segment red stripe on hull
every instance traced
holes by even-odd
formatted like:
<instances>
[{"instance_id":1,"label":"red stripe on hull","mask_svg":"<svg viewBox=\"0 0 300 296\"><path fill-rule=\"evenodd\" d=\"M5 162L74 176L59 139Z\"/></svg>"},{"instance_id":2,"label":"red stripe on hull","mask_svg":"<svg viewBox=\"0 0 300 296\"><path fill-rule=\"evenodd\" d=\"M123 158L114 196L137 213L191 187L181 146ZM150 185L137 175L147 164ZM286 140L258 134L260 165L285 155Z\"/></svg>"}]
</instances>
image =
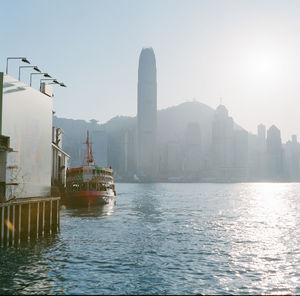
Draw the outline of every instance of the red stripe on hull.
<instances>
[{"instance_id":1,"label":"red stripe on hull","mask_svg":"<svg viewBox=\"0 0 300 296\"><path fill-rule=\"evenodd\" d=\"M112 191L86 191L74 192L70 194L69 201L71 202L83 204L88 205L90 205L98 203L108 203L109 200L115 197L114 191L110 190Z\"/></svg>"}]
</instances>

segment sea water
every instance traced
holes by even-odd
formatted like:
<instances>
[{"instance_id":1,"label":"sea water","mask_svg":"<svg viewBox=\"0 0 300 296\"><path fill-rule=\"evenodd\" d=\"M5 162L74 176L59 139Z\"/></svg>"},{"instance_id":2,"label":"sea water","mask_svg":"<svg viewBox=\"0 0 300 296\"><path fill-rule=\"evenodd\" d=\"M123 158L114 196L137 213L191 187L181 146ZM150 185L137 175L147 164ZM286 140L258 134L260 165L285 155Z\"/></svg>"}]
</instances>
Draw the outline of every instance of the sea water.
<instances>
[{"instance_id":1,"label":"sea water","mask_svg":"<svg viewBox=\"0 0 300 296\"><path fill-rule=\"evenodd\" d=\"M88 208L68 208L63 206L61 210L61 226L58 234L44 238L18 248L0 248L0 294L34 293L61 294L236 294L300 294L300 184L289 183L191 184L121 184L116 184L117 195L116 202L108 205Z\"/></svg>"}]
</instances>

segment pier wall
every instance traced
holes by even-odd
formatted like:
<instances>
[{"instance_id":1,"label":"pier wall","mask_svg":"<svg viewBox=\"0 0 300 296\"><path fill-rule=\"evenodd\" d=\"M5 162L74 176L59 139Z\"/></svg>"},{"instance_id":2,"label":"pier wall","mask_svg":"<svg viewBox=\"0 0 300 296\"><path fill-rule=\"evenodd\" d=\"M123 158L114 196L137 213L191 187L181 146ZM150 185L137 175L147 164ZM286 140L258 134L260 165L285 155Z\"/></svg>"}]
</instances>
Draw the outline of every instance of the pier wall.
<instances>
[{"instance_id":1,"label":"pier wall","mask_svg":"<svg viewBox=\"0 0 300 296\"><path fill-rule=\"evenodd\" d=\"M53 107L52 98L10 76L1 74L3 78L3 88L1 104L0 124L2 125L2 130L0 134L9 137L11 151L6 153L6 177L5 199L50 196L51 186L52 159L52 113Z\"/></svg>"}]
</instances>

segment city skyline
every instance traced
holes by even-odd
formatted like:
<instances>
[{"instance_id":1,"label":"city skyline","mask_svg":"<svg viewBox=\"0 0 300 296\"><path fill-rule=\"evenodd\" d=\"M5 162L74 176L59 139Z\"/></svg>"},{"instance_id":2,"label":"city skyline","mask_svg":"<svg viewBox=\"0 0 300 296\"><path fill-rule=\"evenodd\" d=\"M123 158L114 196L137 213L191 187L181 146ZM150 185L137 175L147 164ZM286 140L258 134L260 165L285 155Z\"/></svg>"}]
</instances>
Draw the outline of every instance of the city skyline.
<instances>
[{"instance_id":1,"label":"city skyline","mask_svg":"<svg viewBox=\"0 0 300 296\"><path fill-rule=\"evenodd\" d=\"M6 56L25 55L34 63L68 85L68 89L55 89L54 106L58 116L70 118L88 120L94 118L102 123L117 115L136 116L137 56L143 47L151 46L155 50L157 62L158 92L158 111L194 98L214 108L219 105L220 97L238 123L254 134L258 123L263 123L267 126L274 124L282 130L282 140L287 141L293 133L300 136L300 127L295 126L300 106L298 82L300 76L299 41L300 24L297 13L300 9L300 4L296 1L253 1L249 2L233 1L211 1L207 2L193 1L187 6L181 1L154 1L150 4L145 1L87 1L89 3L65 1L59 4L60 8L57 12L55 2L44 2L30 1L16 6L12 3L6 1L0 17L4 33L1 37L2 48L1 52L0 67L5 70ZM10 74L16 78L19 64L11 62ZM55 21L43 17L45 9L51 14L56 13ZM28 74L25 70L20 79L27 83ZM68 26L71 19L77 19L78 23ZM87 103L95 108L85 108ZM37 80L32 84L37 88Z\"/></svg>"}]
</instances>

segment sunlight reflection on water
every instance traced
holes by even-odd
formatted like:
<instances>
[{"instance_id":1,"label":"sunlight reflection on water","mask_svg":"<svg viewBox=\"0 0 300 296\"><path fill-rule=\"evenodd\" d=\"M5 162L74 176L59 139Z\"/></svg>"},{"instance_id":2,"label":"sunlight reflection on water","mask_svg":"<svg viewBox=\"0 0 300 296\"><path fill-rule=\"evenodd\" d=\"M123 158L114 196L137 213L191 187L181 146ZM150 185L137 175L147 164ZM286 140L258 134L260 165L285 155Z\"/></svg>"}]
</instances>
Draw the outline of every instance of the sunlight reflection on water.
<instances>
[{"instance_id":1,"label":"sunlight reflection on water","mask_svg":"<svg viewBox=\"0 0 300 296\"><path fill-rule=\"evenodd\" d=\"M61 213L61 231L58 235L22 249L0 249L0 274L1 280L0 293L33 293L42 291L45 293L84 294L192 294L196 293L221 294L227 293L242 294L281 294L300 293L300 250L299 246L300 234L299 202L300 184L252 183L248 184L116 184L119 194L116 205L112 204L102 207L74 209L65 207Z\"/></svg>"},{"instance_id":2,"label":"sunlight reflection on water","mask_svg":"<svg viewBox=\"0 0 300 296\"><path fill-rule=\"evenodd\" d=\"M296 282L296 277L291 279L290 271L294 271L299 263L299 257L294 257L294 260L287 259L288 253L294 249L298 243L293 235L296 235L291 230L297 228L297 214L290 199L292 193L290 184L278 184L267 183L263 184L252 184L248 186L248 191L241 194L244 203L244 211L245 215L240 215L236 222L232 235L234 239L232 245L231 256L234 263L240 271L251 272L252 281L258 281L258 286L263 289L273 286L270 292L274 291L278 293L281 291L285 293L290 292L291 282ZM284 284L287 279L289 283Z\"/></svg>"}]
</instances>

